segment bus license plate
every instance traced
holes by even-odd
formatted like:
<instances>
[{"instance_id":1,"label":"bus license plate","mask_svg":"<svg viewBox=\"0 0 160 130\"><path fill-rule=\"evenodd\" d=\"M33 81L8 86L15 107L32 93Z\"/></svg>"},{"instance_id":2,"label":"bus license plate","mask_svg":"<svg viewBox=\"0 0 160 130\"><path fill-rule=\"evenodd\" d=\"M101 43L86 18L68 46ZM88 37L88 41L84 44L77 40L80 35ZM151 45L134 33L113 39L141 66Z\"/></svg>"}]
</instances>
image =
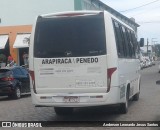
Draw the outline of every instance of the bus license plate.
<instances>
[{"instance_id":1,"label":"bus license plate","mask_svg":"<svg viewBox=\"0 0 160 130\"><path fill-rule=\"evenodd\" d=\"M76 103L80 102L80 98L77 96L65 96L63 99L64 102L69 103Z\"/></svg>"}]
</instances>

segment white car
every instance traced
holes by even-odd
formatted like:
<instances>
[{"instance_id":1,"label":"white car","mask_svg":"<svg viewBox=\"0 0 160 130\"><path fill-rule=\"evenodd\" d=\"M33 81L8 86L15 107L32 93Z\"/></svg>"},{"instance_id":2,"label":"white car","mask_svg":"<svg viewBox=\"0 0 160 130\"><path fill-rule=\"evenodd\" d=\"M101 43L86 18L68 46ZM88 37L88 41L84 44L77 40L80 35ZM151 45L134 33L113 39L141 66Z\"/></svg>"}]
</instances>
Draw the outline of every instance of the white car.
<instances>
[{"instance_id":1,"label":"white car","mask_svg":"<svg viewBox=\"0 0 160 130\"><path fill-rule=\"evenodd\" d=\"M151 65L155 65L154 59L153 61L151 58L150 62L151 60Z\"/></svg>"},{"instance_id":2,"label":"white car","mask_svg":"<svg viewBox=\"0 0 160 130\"><path fill-rule=\"evenodd\" d=\"M146 62L146 67L147 67L151 66L151 62L149 58L145 58Z\"/></svg>"},{"instance_id":3,"label":"white car","mask_svg":"<svg viewBox=\"0 0 160 130\"><path fill-rule=\"evenodd\" d=\"M140 61L140 69L141 69L145 68L145 64L144 61Z\"/></svg>"}]
</instances>

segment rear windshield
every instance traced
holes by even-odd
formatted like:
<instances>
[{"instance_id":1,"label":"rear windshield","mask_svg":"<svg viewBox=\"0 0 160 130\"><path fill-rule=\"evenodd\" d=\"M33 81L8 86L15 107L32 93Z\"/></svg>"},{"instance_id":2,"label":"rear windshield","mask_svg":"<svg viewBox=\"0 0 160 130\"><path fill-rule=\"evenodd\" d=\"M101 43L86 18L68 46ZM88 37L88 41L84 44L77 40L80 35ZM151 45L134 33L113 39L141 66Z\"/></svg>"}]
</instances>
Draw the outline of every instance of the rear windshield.
<instances>
[{"instance_id":1,"label":"rear windshield","mask_svg":"<svg viewBox=\"0 0 160 130\"><path fill-rule=\"evenodd\" d=\"M106 54L105 36L104 17L102 13L96 15L92 15L68 17L48 18L44 18L40 17L38 18L35 32L34 47L34 57L41 58L45 58L64 57L68 56L71 57L92 56L102 55Z\"/></svg>"}]
</instances>

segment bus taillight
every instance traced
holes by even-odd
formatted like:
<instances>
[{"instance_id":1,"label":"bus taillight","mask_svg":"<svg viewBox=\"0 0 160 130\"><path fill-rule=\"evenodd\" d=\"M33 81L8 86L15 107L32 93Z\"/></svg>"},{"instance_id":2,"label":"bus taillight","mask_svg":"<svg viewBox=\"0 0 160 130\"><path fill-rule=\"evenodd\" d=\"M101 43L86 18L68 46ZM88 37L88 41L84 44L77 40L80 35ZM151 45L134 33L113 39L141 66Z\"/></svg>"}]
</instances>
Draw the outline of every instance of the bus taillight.
<instances>
[{"instance_id":1,"label":"bus taillight","mask_svg":"<svg viewBox=\"0 0 160 130\"><path fill-rule=\"evenodd\" d=\"M108 84L107 88L107 92L111 91L110 90L111 84L111 78L113 73L115 72L117 68L115 67L113 68L111 68L107 69L107 84Z\"/></svg>"},{"instance_id":2,"label":"bus taillight","mask_svg":"<svg viewBox=\"0 0 160 130\"><path fill-rule=\"evenodd\" d=\"M31 77L33 88L34 93L38 93L36 92L35 83L35 76L34 71L29 71L29 73Z\"/></svg>"}]
</instances>

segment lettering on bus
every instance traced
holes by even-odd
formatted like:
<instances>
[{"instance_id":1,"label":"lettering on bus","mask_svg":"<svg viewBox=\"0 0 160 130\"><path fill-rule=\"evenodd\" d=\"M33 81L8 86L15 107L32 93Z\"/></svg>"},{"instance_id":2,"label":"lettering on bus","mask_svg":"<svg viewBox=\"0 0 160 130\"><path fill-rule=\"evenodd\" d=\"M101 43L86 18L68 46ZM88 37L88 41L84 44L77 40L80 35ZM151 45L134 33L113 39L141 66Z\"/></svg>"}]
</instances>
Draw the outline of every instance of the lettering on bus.
<instances>
[{"instance_id":1,"label":"lettering on bus","mask_svg":"<svg viewBox=\"0 0 160 130\"><path fill-rule=\"evenodd\" d=\"M42 64L64 64L79 63L98 63L98 58L97 57L95 58L74 58L76 59L67 58L53 59L42 59Z\"/></svg>"},{"instance_id":2,"label":"lettering on bus","mask_svg":"<svg viewBox=\"0 0 160 130\"><path fill-rule=\"evenodd\" d=\"M98 58L76 58L76 63L97 63L98 62Z\"/></svg>"}]
</instances>

